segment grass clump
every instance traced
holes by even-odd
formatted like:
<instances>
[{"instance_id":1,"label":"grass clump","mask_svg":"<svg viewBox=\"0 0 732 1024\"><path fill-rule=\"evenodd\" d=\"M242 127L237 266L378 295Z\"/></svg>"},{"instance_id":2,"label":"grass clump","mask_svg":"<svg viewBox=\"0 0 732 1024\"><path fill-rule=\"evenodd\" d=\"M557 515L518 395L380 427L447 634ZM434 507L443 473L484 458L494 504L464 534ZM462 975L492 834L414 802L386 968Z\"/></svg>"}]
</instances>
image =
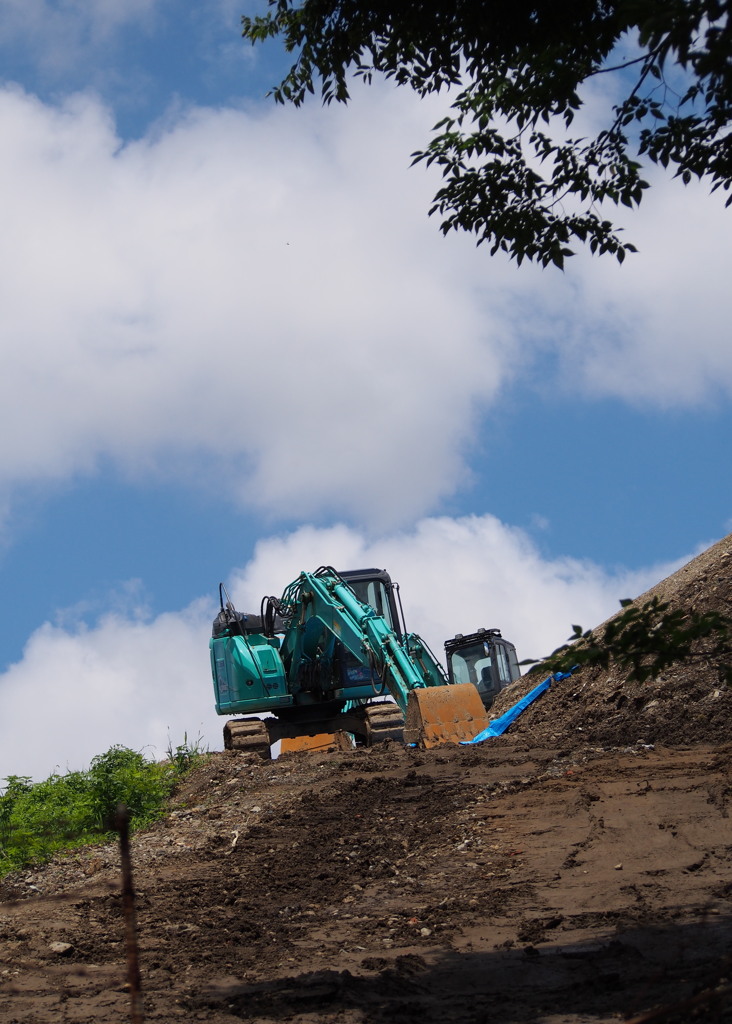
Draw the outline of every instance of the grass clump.
<instances>
[{"instance_id":1,"label":"grass clump","mask_svg":"<svg viewBox=\"0 0 732 1024\"><path fill-rule=\"evenodd\" d=\"M144 827L162 815L165 803L179 781L203 756L198 744L189 744L186 736L182 745L168 750L168 760L160 763L150 762L139 752L117 745L93 759L88 770L54 774L42 782L34 783L26 776L9 776L4 780L6 785L0 796L0 877L13 870L45 862L57 852L106 840L113 828L114 817L119 802L127 805L132 829Z\"/></svg>"}]
</instances>

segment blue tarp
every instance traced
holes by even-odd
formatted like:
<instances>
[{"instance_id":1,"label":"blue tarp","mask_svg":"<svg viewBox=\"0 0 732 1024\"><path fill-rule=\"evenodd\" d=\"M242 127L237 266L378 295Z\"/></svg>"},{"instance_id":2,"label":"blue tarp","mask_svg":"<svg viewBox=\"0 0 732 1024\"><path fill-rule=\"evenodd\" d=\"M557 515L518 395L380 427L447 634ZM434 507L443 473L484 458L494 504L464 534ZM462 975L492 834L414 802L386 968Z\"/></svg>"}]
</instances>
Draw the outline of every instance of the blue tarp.
<instances>
[{"instance_id":1,"label":"blue tarp","mask_svg":"<svg viewBox=\"0 0 732 1024\"><path fill-rule=\"evenodd\" d=\"M500 735L506 731L528 706L540 696L547 691L553 682L568 678L575 668L566 673L557 673L547 678L535 687L504 714L490 723L488 727L471 740L461 741L461 745L475 744Z\"/></svg>"}]
</instances>

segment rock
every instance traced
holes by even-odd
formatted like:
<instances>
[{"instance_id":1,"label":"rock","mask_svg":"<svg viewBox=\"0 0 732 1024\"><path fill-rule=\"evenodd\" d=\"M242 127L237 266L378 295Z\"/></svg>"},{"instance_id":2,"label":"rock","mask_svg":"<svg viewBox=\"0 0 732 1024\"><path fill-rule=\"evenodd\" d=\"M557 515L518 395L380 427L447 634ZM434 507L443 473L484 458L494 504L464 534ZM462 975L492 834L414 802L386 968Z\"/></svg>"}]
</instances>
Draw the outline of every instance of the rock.
<instances>
[{"instance_id":1,"label":"rock","mask_svg":"<svg viewBox=\"0 0 732 1024\"><path fill-rule=\"evenodd\" d=\"M70 943L61 941L57 941L50 943L49 950L56 955L61 956L67 956L72 952L74 947Z\"/></svg>"}]
</instances>

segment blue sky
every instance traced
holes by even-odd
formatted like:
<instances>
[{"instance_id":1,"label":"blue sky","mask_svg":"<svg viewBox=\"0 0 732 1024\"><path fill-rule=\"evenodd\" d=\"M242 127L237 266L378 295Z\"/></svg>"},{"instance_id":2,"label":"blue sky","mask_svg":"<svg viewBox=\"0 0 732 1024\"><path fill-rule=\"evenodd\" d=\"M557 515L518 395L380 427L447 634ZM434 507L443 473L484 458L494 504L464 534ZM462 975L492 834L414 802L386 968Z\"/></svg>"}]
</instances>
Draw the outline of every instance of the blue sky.
<instances>
[{"instance_id":1,"label":"blue sky","mask_svg":"<svg viewBox=\"0 0 732 1024\"><path fill-rule=\"evenodd\" d=\"M570 622L592 625L732 528L730 473L729 217L720 198L652 172L653 188L640 212L626 217L627 233L642 251L623 267L580 254L564 273L512 266L457 236L444 239L426 212L437 181L408 161L442 111L440 97L425 103L385 85L356 92L350 108L284 110L263 97L286 64L275 44L256 52L238 38L245 1L213 0L184 9L168 0L25 2L6 3L0 28L0 118L3 133L0 322L4 367L0 388L0 563L6 599L0 630L0 777L78 766L114 741L154 751L187 732L217 747L221 724L212 713L206 641L218 582L229 581L241 605L253 607L307 567L380 564L400 580L409 621L437 650L451 632L498 624L526 656L541 654L564 639ZM583 115L589 127L600 114L603 96L596 92Z\"/></svg>"}]
</instances>

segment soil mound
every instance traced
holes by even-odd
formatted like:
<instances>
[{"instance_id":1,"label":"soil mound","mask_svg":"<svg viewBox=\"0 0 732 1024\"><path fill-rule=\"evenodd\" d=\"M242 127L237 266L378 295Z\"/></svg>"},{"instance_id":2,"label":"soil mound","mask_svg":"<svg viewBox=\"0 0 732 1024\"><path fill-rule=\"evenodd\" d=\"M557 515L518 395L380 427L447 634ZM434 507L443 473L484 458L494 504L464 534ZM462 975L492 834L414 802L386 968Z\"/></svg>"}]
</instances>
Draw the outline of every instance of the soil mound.
<instances>
[{"instance_id":1,"label":"soil mound","mask_svg":"<svg viewBox=\"0 0 732 1024\"><path fill-rule=\"evenodd\" d=\"M607 748L656 743L677 744L721 741L729 737L732 724L732 689L721 683L717 663L705 656L703 643L690 661L677 663L655 680L642 682L630 681L611 667L608 671L583 669L567 679L553 684L548 693L527 709L510 732L540 746L552 745L570 750L591 744ZM641 604L655 597L675 608L700 612L716 611L732 619L732 535L728 536L636 599ZM491 718L498 717L542 679L541 675L530 673L501 694L491 710Z\"/></svg>"}]
</instances>

